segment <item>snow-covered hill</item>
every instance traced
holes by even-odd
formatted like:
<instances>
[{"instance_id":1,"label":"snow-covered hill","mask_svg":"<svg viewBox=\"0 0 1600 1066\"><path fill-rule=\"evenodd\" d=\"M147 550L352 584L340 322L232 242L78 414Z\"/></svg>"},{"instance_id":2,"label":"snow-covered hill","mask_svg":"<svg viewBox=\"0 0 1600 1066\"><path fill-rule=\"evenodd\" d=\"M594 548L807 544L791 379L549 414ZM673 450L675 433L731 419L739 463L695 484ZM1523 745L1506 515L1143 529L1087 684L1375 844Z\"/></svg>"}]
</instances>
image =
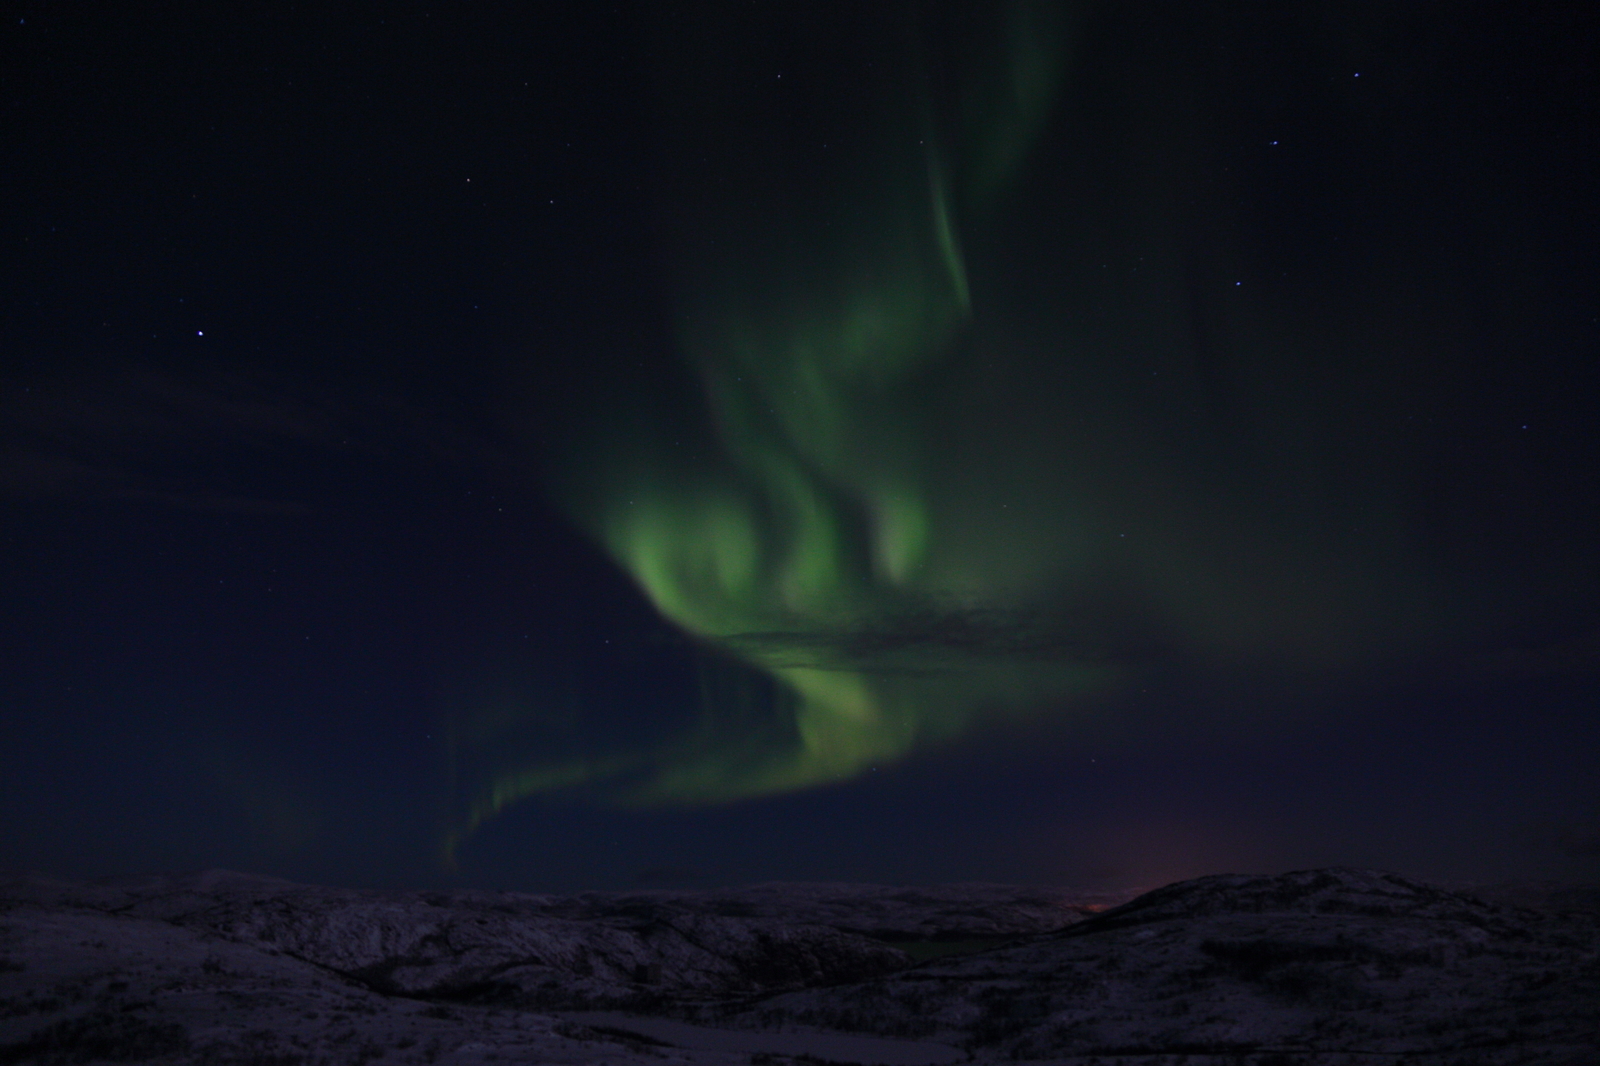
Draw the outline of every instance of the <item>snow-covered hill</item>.
<instances>
[{"instance_id":1,"label":"snow-covered hill","mask_svg":"<svg viewBox=\"0 0 1600 1066\"><path fill-rule=\"evenodd\" d=\"M78 886L35 877L0 881L0 1062L341 1063L611 1062L783 1063L795 1057L904 1066L967 1061L1190 1063L1600 1063L1600 915L1579 906L1514 907L1380 873L1326 869L1274 877L1213 877L1171 885L1128 901L1061 890L970 884L915 889L848 885L766 885L720 891L543 896L494 892L372 893L316 887L227 873Z\"/></svg>"}]
</instances>

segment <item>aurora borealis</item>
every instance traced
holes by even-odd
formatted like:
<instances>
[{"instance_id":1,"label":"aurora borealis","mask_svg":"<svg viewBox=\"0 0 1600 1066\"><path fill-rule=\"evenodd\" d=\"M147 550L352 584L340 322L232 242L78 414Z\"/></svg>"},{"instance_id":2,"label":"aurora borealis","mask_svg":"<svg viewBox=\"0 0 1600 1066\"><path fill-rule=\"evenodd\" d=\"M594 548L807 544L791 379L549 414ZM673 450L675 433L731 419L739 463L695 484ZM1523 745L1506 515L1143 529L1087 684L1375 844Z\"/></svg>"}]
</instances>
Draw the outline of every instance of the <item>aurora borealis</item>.
<instances>
[{"instance_id":1,"label":"aurora borealis","mask_svg":"<svg viewBox=\"0 0 1600 1066\"><path fill-rule=\"evenodd\" d=\"M1578 49L1590 16L1329 5L995 3L624 6L602 12L348 11L296 26L267 12L168 20L33 13L11 29L16 171L3 373L9 571L17 576L3 694L19 722L1 796L18 825L0 865L240 865L329 880L610 885L655 869L726 878L1135 878L1235 864L1394 863L1411 848L1432 871L1581 867L1600 802L1581 769L1595 750L1593 639L1600 582L1592 116Z\"/></svg>"},{"instance_id":2,"label":"aurora borealis","mask_svg":"<svg viewBox=\"0 0 1600 1066\"><path fill-rule=\"evenodd\" d=\"M1412 404L1424 403L1437 356L1391 335L1381 314L1338 324L1287 307L1325 299L1326 278L1292 278L1242 235L1185 217L1198 197L1249 197L1248 177L1192 188L1204 151L1175 114L1159 160L1117 158L1076 123L1070 91L1130 92L1131 86L1071 75L1075 27L1058 5L1018 3L979 10L849 15L845 29L789 12L677 21L663 34L661 192L677 350L704 406L640 425L595 416L605 443L580 449L567 478L579 517L672 623L777 679L772 697L740 712L793 720L789 736L757 751L721 708L716 735L639 759L542 771L500 788L494 807L525 791L648 768L620 791L632 803L720 801L838 781L1004 714L1082 715L1085 695L1180 659L1195 669L1330 670L1411 657L1484 622L1430 553L1425 518L1409 497L1424 473ZM1169 108L1193 72L1148 75ZM1357 284L1351 303L1378 302L1383 277ZM1119 277L1084 279L1085 267L1113 257ZM1255 165L1270 169L1273 144L1264 129ZM1027 289L1018 262L1053 278Z\"/></svg>"},{"instance_id":3,"label":"aurora borealis","mask_svg":"<svg viewBox=\"0 0 1600 1066\"><path fill-rule=\"evenodd\" d=\"M674 760L643 788L644 799L711 801L826 783L901 756L924 738L946 736L991 702L1027 692L1036 698L1089 681L1093 666L1024 671L1016 661L951 663L955 649L877 664L845 647L934 610L1017 610L1006 593L994 604L988 560L952 556L946 541L949 501L935 499L937 418L926 411L931 394L948 387L949 365L965 359L973 312L961 218L991 212L1051 109L1066 45L1058 10L1019 4L978 29L995 38L991 69L966 69L968 56L955 56L957 114L943 114L933 99L933 59L906 11L854 16L853 33L807 26L801 15L760 15L735 33L782 40L799 55L785 82L782 55L756 50L731 61L718 45L727 25L682 28L660 50L671 56L662 113L695 117L670 123L663 211L673 234L681 325L676 341L700 384L710 425L703 450L687 462L674 454L665 429L648 432L572 477L589 496L587 523L667 618L776 677L778 701L793 718L794 743L755 758L735 745ZM864 74L868 96L858 114L837 114L838 95ZM766 130L752 145L744 131Z\"/></svg>"}]
</instances>

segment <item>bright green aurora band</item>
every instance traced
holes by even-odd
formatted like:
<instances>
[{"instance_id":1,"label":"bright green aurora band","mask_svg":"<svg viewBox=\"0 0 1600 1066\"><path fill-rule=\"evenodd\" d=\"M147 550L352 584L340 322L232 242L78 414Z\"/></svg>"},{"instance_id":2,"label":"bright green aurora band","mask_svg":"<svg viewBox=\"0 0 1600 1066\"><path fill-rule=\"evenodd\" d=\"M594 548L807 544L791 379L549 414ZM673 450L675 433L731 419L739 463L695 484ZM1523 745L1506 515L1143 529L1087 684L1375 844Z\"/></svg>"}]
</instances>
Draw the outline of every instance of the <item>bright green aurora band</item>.
<instances>
[{"instance_id":1,"label":"bright green aurora band","mask_svg":"<svg viewBox=\"0 0 1600 1066\"><path fill-rule=\"evenodd\" d=\"M641 800L721 800L839 780L957 729L978 705L1007 687L1052 689L1088 681L1089 670L1052 668L1049 680L1011 676L1013 669L934 669L923 648L864 656L861 645L899 616L920 614L953 584L936 551L939 528L916 401L917 384L951 356L973 314L957 211L997 196L1045 118L1058 82L1061 41L1038 11L1014 9L1002 63L986 92L969 89L964 134L982 133L959 161L934 113L915 53L877 60L905 64L866 129L787 130L800 143L781 145L737 175L745 189L770 192L757 217L721 202L689 204L681 342L699 370L724 461L688 472L645 461L618 476L595 519L600 537L667 618L775 675L798 734L787 750L753 753L716 750L667 764L642 790ZM727 136L756 127L735 103L707 123L715 102L697 93L698 135ZM784 89L775 65L767 71L770 91L805 93L807 85ZM731 76L756 79L763 71L741 68ZM969 581L963 599L985 591Z\"/></svg>"},{"instance_id":2,"label":"bright green aurora band","mask_svg":"<svg viewBox=\"0 0 1600 1066\"><path fill-rule=\"evenodd\" d=\"M1256 657L1321 665L1427 628L1388 456L1392 440L1352 440L1333 429L1340 388L1384 395L1370 379L1308 381L1282 351L1319 363L1316 333L1232 303L1211 323L1246 397L1230 407L1197 357L1193 313L1171 295L1208 283L1238 302L1225 232L1199 268L1185 250L1174 166L1130 154L1097 186L1089 162L1036 161L1071 64L1071 28L1049 4L1023 2L989 12L990 23L916 24L872 12L826 36L792 12L756 11L747 27L670 27L662 44L663 218L674 256L678 343L704 394L700 426L630 418L600 426L568 476L568 504L672 624L771 680L765 693L734 671L707 671L703 726L646 750L501 766L467 820L466 832L522 796L588 784L631 804L711 803L840 781L997 716L1067 710L1127 672L1153 647L1216 663ZM1143 116L1178 154L1195 143ZM1051 220L1057 235L1034 238L1032 213Z\"/></svg>"}]
</instances>

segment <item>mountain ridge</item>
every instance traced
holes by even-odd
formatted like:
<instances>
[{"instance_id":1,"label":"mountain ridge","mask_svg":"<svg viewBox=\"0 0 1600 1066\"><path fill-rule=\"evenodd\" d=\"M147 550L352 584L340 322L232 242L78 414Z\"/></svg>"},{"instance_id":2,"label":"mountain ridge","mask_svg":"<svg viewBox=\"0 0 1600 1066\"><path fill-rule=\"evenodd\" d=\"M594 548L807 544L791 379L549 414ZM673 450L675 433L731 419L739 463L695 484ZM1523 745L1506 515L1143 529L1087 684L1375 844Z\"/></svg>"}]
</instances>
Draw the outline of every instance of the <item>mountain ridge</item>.
<instances>
[{"instance_id":1,"label":"mountain ridge","mask_svg":"<svg viewBox=\"0 0 1600 1066\"><path fill-rule=\"evenodd\" d=\"M413 891L338 889L222 870L77 883L36 875L0 876L0 1063L138 1061L185 1063L247 1061L287 1066L357 1062L588 1062L781 1063L805 1057L911 1066L993 1061L1177 1063L1182 1056L1250 1063L1275 1055L1320 1065L1379 1053L1423 1064L1588 1063L1600 1019L1600 912L1569 905L1556 887L1512 903L1379 871L1331 868L1274 875L1216 875L1174 883L1128 898L1066 889L977 883L933 886L768 883L734 888L555 895L481 890Z\"/></svg>"}]
</instances>

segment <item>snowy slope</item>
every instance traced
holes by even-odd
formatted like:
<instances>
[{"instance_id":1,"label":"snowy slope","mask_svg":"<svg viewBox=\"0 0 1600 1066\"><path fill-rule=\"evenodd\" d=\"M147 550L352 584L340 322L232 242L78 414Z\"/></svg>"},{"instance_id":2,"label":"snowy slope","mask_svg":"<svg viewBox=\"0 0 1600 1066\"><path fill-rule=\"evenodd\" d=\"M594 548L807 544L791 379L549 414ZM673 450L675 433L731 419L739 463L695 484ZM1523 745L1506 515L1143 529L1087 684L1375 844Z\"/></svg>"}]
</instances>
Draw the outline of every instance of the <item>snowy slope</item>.
<instances>
[{"instance_id":1,"label":"snowy slope","mask_svg":"<svg viewBox=\"0 0 1600 1066\"><path fill-rule=\"evenodd\" d=\"M609 894L557 897L492 892L374 893L316 887L226 873L83 886L27 877L0 881L0 1062L323 1063L786 1063L798 1057L899 1066L1026 1060L1072 1063L1355 1062L1592 1064L1600 1062L1600 921L1591 909L1517 907L1369 871L1329 870L1270 877L1211 877L1169 886L1127 902L1058 890L970 884L916 889L844 885L766 885L714 892Z\"/></svg>"}]
</instances>

